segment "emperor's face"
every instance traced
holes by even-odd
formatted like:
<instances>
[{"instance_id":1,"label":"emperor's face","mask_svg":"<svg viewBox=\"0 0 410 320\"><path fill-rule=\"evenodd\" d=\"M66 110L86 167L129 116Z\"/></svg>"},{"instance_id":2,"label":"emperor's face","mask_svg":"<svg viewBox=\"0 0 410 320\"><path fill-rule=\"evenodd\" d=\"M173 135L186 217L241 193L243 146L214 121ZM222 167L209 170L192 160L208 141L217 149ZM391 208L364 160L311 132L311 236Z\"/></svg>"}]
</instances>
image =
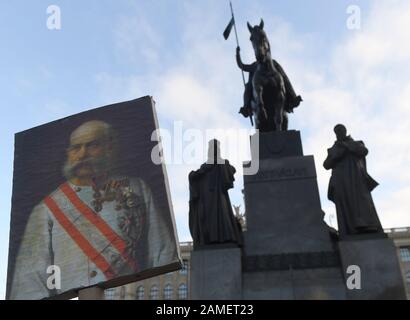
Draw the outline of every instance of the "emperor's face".
<instances>
[{"instance_id":1,"label":"emperor's face","mask_svg":"<svg viewBox=\"0 0 410 320\"><path fill-rule=\"evenodd\" d=\"M95 121L91 121L77 128L72 134L70 138L70 144L67 150L67 161L64 170L67 178L88 179L95 178L104 173L108 170L112 148L112 142L107 136L107 129L99 122Z\"/></svg>"}]
</instances>

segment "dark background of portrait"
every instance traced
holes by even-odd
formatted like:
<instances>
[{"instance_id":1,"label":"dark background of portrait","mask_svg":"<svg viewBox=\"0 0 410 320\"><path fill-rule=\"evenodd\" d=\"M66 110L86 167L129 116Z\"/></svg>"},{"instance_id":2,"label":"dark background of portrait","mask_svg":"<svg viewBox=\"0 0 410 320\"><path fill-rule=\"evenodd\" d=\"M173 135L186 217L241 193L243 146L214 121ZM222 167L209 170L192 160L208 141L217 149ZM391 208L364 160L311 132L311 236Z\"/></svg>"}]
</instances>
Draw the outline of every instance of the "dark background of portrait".
<instances>
[{"instance_id":1,"label":"dark background of portrait","mask_svg":"<svg viewBox=\"0 0 410 320\"><path fill-rule=\"evenodd\" d=\"M147 96L134 100L102 107L84 112L39 126L16 134L15 139L15 152L9 249L7 284L7 293L9 291L14 271L15 261L29 215L34 207L66 180L63 176L63 166L66 160L66 150L69 145L69 139L72 132L83 123L92 120L99 120L104 121L111 125L116 134L118 150L116 161L119 169L118 173L131 177L141 177L151 189L156 207L164 217L166 223L171 229L173 225L167 195L166 183L162 166L154 164L151 159L152 150L159 143L151 140L152 133L156 128L155 112L153 107L154 103L151 97Z\"/></svg>"}]
</instances>

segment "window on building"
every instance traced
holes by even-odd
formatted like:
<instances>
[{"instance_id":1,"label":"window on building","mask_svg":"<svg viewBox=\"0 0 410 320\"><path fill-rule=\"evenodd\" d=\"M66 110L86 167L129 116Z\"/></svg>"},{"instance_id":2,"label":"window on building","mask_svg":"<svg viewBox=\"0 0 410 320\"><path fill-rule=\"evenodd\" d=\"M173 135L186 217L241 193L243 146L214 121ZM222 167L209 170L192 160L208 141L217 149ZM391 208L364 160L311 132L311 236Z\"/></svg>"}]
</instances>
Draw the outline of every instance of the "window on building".
<instances>
[{"instance_id":1,"label":"window on building","mask_svg":"<svg viewBox=\"0 0 410 320\"><path fill-rule=\"evenodd\" d=\"M400 250L400 256L402 261L405 262L410 262L410 247L401 247Z\"/></svg>"},{"instance_id":2,"label":"window on building","mask_svg":"<svg viewBox=\"0 0 410 320\"><path fill-rule=\"evenodd\" d=\"M138 287L136 293L136 299L139 300L144 300L145 298L145 294L144 285L143 287L142 285Z\"/></svg>"},{"instance_id":3,"label":"window on building","mask_svg":"<svg viewBox=\"0 0 410 320\"><path fill-rule=\"evenodd\" d=\"M151 287L150 294L150 299L153 300L158 300L159 298L159 290L157 286L155 285Z\"/></svg>"},{"instance_id":4,"label":"window on building","mask_svg":"<svg viewBox=\"0 0 410 320\"><path fill-rule=\"evenodd\" d=\"M108 300L113 300L114 298L115 292L115 288L109 288L111 289L106 289L105 292L105 299Z\"/></svg>"},{"instance_id":5,"label":"window on building","mask_svg":"<svg viewBox=\"0 0 410 320\"><path fill-rule=\"evenodd\" d=\"M187 260L183 260L183 265L181 269L179 271L180 274L185 275L188 273L188 262Z\"/></svg>"},{"instance_id":6,"label":"window on building","mask_svg":"<svg viewBox=\"0 0 410 320\"><path fill-rule=\"evenodd\" d=\"M167 300L171 300L173 297L173 289L171 285L169 284L167 284L164 289L164 299Z\"/></svg>"},{"instance_id":7,"label":"window on building","mask_svg":"<svg viewBox=\"0 0 410 320\"><path fill-rule=\"evenodd\" d=\"M406 275L406 281L410 286L410 273L409 271Z\"/></svg>"},{"instance_id":8,"label":"window on building","mask_svg":"<svg viewBox=\"0 0 410 320\"><path fill-rule=\"evenodd\" d=\"M181 284L178 288L178 299L183 300L187 299L188 297L188 292L187 285L185 284Z\"/></svg>"}]
</instances>

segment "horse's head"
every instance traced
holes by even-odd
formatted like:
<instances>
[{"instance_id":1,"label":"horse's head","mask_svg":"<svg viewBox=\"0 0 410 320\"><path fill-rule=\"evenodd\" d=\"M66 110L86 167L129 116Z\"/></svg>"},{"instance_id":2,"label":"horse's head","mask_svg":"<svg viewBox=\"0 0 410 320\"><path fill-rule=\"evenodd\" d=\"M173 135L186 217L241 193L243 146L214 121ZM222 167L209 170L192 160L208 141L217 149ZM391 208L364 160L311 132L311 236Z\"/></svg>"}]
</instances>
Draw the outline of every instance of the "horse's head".
<instances>
[{"instance_id":1,"label":"horse's head","mask_svg":"<svg viewBox=\"0 0 410 320\"><path fill-rule=\"evenodd\" d=\"M247 24L249 30L251 34L250 39L252 43L257 61L262 62L268 57L268 53L270 56L270 45L266 34L264 30L263 31L264 26L264 22L262 18L260 24L253 27L249 24L249 21Z\"/></svg>"}]
</instances>

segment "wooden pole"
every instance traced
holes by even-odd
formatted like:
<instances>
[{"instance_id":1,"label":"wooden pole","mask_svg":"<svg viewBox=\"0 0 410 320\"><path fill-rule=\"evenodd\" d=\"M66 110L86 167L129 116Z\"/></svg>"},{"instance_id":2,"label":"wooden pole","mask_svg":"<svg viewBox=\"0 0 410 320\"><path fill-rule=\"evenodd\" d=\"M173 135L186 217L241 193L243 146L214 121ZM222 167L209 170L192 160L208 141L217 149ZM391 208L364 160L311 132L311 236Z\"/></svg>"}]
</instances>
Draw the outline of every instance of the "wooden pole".
<instances>
[{"instance_id":1,"label":"wooden pole","mask_svg":"<svg viewBox=\"0 0 410 320\"><path fill-rule=\"evenodd\" d=\"M104 289L96 286L96 287L87 288L85 289L79 290L78 297L79 300L105 300L105 298Z\"/></svg>"}]
</instances>

